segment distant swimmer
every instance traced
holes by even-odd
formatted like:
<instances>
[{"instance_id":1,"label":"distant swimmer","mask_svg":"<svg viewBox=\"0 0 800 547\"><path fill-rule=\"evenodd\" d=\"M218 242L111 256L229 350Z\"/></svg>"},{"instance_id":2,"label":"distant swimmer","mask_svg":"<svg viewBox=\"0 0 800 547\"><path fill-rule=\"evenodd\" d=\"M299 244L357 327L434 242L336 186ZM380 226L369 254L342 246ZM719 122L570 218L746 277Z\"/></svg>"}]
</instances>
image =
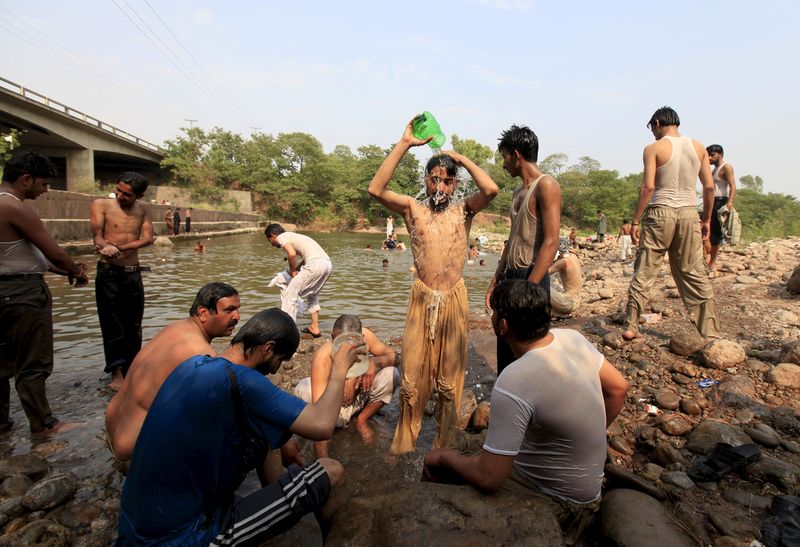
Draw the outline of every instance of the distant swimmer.
<instances>
[{"instance_id":1,"label":"distant swimmer","mask_svg":"<svg viewBox=\"0 0 800 547\"><path fill-rule=\"evenodd\" d=\"M448 446L453 439L455 422L460 405L466 368L467 348L466 341L468 305L466 288L462 276L469 233L474 216L491 202L500 190L490 176L468 158L453 151L446 151L430 159L425 168L426 199L422 201L388 190L387 186L401 160L412 147L423 145L429 141L415 138L412 131L413 119L406 127L402 136L378 170L369 186L369 193L388 209L402 215L411 236L411 247L418 277L413 282L402 345L403 369L400 391L400 413L391 449L396 454L413 451L419 433L424 409L435 383L438 392L437 415L438 428L434 446ZM458 204L451 201L458 183L456 173L459 166L464 166L479 190Z\"/></svg>"},{"instance_id":2,"label":"distant swimmer","mask_svg":"<svg viewBox=\"0 0 800 547\"><path fill-rule=\"evenodd\" d=\"M115 200L103 198L94 200L91 205L91 226L96 251L100 256L97 266L95 286L98 315L102 334L105 360L105 372L112 374L111 387L114 391L120 388L124 377L142 345L142 323L145 301L138 250L154 243L153 226L147 209L139 202L148 187L148 180L136 172L125 172L118 177Z\"/></svg>"},{"instance_id":3,"label":"distant swimmer","mask_svg":"<svg viewBox=\"0 0 800 547\"><path fill-rule=\"evenodd\" d=\"M199 240L195 246L194 249L194 251L199 252L201 253L205 251L205 245Z\"/></svg>"}]
</instances>

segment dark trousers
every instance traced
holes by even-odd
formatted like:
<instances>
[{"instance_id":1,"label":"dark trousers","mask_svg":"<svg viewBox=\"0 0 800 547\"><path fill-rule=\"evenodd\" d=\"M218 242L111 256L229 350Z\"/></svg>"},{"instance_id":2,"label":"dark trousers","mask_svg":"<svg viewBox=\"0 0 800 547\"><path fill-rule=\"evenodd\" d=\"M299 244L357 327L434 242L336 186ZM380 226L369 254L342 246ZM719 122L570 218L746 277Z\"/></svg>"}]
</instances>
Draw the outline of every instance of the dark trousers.
<instances>
[{"instance_id":1,"label":"dark trousers","mask_svg":"<svg viewBox=\"0 0 800 547\"><path fill-rule=\"evenodd\" d=\"M497 337L497 374L499 376L503 369L515 360L516 360L510 347L504 339ZM507 279L527 279L533 267L533 266L521 269L506 269L503 273L498 283ZM550 277L547 273L538 284L540 286L545 289L548 294L548 299L550 292Z\"/></svg>"},{"instance_id":2,"label":"dark trousers","mask_svg":"<svg viewBox=\"0 0 800 547\"><path fill-rule=\"evenodd\" d=\"M46 396L45 383L53 369L53 346L52 301L50 292L43 279L29 279L0 281L0 432L12 428L9 418L10 404L10 378L14 378L15 386L22 407L28 419L32 432L38 432L55 425L57 421L53 416Z\"/></svg>"},{"instance_id":3,"label":"dark trousers","mask_svg":"<svg viewBox=\"0 0 800 547\"><path fill-rule=\"evenodd\" d=\"M179 235L181 225L181 221L180 218L175 218L173 222L173 228L174 230L173 235Z\"/></svg>"},{"instance_id":4,"label":"dark trousers","mask_svg":"<svg viewBox=\"0 0 800 547\"><path fill-rule=\"evenodd\" d=\"M191 230L191 218L189 217L188 216L185 220L185 233L189 233Z\"/></svg>"},{"instance_id":5,"label":"dark trousers","mask_svg":"<svg viewBox=\"0 0 800 547\"><path fill-rule=\"evenodd\" d=\"M96 289L96 300L103 341L106 366L105 372L110 373L121 367L123 375L127 374L128 369L142 345L142 322L144 310L144 291L140 271L127 272L123 267L100 262L97 266Z\"/></svg>"}]
</instances>

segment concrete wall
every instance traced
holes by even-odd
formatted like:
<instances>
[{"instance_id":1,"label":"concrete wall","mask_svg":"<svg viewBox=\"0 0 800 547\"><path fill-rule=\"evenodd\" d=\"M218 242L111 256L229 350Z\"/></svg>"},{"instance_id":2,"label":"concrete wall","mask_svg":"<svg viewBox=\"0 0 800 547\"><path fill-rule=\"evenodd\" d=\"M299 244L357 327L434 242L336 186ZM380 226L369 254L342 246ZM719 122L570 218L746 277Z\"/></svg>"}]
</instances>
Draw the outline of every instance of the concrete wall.
<instances>
[{"instance_id":1,"label":"concrete wall","mask_svg":"<svg viewBox=\"0 0 800 547\"><path fill-rule=\"evenodd\" d=\"M158 186L155 190L155 198L157 202L168 201L172 204L180 206L182 211L187 207L192 206L193 202L196 201L188 190L182 188L167 186ZM227 195L226 200L232 200L239 204L239 211L245 213L249 213L254 211L252 192L247 191L225 190Z\"/></svg>"},{"instance_id":2,"label":"concrete wall","mask_svg":"<svg viewBox=\"0 0 800 547\"><path fill-rule=\"evenodd\" d=\"M89 219L91 202L99 197L91 195L65 191L51 190L37 199L25 201L37 210L50 234L59 242L88 240L92 238ZM259 215L200 209L194 209L192 213L192 230L201 233L251 228L259 228L261 219ZM165 205L157 205L141 201L149 211L156 235L162 235L166 233L165 215L169 207ZM182 221L186 217L182 208L181 215Z\"/></svg>"}]
</instances>

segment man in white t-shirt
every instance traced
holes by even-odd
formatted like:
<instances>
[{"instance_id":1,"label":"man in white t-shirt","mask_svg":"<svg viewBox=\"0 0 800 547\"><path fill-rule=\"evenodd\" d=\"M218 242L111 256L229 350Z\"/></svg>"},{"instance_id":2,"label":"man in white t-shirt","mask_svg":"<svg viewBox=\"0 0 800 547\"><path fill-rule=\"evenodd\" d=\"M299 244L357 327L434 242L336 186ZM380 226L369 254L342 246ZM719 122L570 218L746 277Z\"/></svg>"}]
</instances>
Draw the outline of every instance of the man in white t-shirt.
<instances>
[{"instance_id":1,"label":"man in white t-shirt","mask_svg":"<svg viewBox=\"0 0 800 547\"><path fill-rule=\"evenodd\" d=\"M491 398L492 413L486 440L479 454L466 455L453 448L434 449L425 456L424 479L440 482L467 482L483 492L494 492L501 488L540 498L551 504L564 532L568 545L577 540L590 521L599 504L606 453L606 429L622 409L627 391L627 382L593 345L578 332L570 329L550 329L550 301L544 289L525 280L514 279L501 282L493 291L491 302L493 311L492 322L495 333L509 344L517 360L506 367L496 381Z\"/></svg>"},{"instance_id":2,"label":"man in white t-shirt","mask_svg":"<svg viewBox=\"0 0 800 547\"><path fill-rule=\"evenodd\" d=\"M299 299L304 299L311 316L311 323L309 327L303 328L302 332L307 333L318 339L321 335L319 324L319 295L332 270L332 264L329 257L319 244L310 237L292 232L286 232L280 224L268 224L265 230L265 234L270 244L277 248L282 248L286 254L289 267L288 271L292 278L286 289L281 292L282 310L296 320Z\"/></svg>"}]
</instances>

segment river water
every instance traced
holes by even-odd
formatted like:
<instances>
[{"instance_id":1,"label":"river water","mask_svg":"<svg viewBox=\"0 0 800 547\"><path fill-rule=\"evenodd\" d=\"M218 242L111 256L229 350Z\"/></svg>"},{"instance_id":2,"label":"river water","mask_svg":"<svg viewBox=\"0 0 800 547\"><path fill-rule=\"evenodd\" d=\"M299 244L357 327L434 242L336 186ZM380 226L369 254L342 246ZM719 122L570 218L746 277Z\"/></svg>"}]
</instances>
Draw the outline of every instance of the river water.
<instances>
[{"instance_id":1,"label":"river water","mask_svg":"<svg viewBox=\"0 0 800 547\"><path fill-rule=\"evenodd\" d=\"M105 447L104 411L110 396L107 386L109 377L103 373L103 353L92 280L87 288L74 289L60 276L48 275L47 280L53 295L55 362L54 371L48 382L48 396L55 415L61 420L87 422L85 427L45 441L69 445L49 459L53 467L72 470L83 482L76 496L89 500L118 494L121 477L111 471L110 455ZM240 292L242 304L240 325L261 309L281 305L278 289L266 287L274 275L286 267L284 252L269 245L261 232L206 239L206 253L194 253L195 240L177 242L171 247L149 247L140 251L140 263L153 269L143 274L146 296L143 332L145 343L169 322L186 317L197 290L205 283L218 280L231 284ZM411 251L381 251L383 234L315 233L310 235L326 249L333 262L333 271L321 294L320 326L327 335L337 316L343 313L356 314L385 341L402 336L409 290L413 280ZM464 269L471 313L483 311L483 294L497 264L497 254L485 253L486 267L468 263ZM27 434L27 421L12 390L12 417L16 422L13 433L0 442L0 456L27 452L40 441ZM356 452L350 455L366 466L388 447L397 409L387 407L387 415L378 419L376 451ZM76 256L90 266L90 280L94 278L95 255ZM214 344L219 350L228 344L228 339L217 339ZM308 325L308 317L299 317L299 327ZM423 429L424 437L430 435L431 424ZM381 266L384 258L389 260L388 269ZM420 455L410 468L418 468ZM354 437L351 446L361 446ZM345 439L355 434L346 431Z\"/></svg>"}]
</instances>

